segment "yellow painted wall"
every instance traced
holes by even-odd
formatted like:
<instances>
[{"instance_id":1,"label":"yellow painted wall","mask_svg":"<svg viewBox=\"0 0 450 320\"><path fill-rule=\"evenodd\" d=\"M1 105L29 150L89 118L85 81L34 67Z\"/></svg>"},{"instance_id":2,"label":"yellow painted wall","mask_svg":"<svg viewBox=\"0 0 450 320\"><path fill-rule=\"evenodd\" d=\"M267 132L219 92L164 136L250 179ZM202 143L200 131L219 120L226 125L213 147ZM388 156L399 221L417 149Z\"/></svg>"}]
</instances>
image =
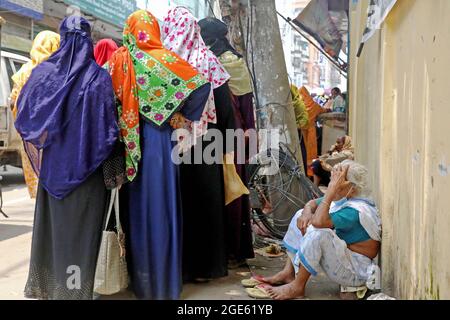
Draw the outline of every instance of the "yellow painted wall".
<instances>
[{"instance_id":1,"label":"yellow painted wall","mask_svg":"<svg viewBox=\"0 0 450 320\"><path fill-rule=\"evenodd\" d=\"M399 0L380 30L368 41L360 58L355 58L367 17L368 0L352 2L351 15L350 125L350 132L355 142L357 160L367 166L371 174L374 197L381 211L383 222L383 238L381 259L383 291L401 299L450 299L450 18L450 0Z\"/></svg>"}]
</instances>

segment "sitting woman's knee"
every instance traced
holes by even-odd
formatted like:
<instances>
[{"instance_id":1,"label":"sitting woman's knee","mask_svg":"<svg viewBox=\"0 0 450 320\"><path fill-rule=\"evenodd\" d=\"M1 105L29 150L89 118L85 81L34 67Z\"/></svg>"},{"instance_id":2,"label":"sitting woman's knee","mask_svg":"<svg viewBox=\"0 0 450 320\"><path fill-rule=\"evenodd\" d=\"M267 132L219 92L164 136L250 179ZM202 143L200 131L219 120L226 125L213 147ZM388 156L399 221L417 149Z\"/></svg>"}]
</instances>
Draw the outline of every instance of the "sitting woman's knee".
<instances>
[{"instance_id":1,"label":"sitting woman's knee","mask_svg":"<svg viewBox=\"0 0 450 320\"><path fill-rule=\"evenodd\" d=\"M323 229L314 228L310 228L306 234L305 235L305 239L311 239L318 240L325 239L329 239L333 238L333 231L330 229L325 228Z\"/></svg>"}]
</instances>

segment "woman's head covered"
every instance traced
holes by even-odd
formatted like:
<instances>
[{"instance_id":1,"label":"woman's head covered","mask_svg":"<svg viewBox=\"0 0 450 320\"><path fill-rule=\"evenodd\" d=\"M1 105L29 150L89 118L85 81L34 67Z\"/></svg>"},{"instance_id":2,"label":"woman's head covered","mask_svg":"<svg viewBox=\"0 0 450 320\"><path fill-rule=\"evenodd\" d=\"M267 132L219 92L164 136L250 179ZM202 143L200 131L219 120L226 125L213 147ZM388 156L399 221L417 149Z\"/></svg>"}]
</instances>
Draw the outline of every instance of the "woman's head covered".
<instances>
[{"instance_id":1,"label":"woman's head covered","mask_svg":"<svg viewBox=\"0 0 450 320\"><path fill-rule=\"evenodd\" d=\"M353 187L356 192L357 197L367 198L370 196L371 192L369 185L369 180L368 171L366 167L354 161L350 160L346 160L336 166L344 168L348 166L347 179L351 184L352 182Z\"/></svg>"}]
</instances>

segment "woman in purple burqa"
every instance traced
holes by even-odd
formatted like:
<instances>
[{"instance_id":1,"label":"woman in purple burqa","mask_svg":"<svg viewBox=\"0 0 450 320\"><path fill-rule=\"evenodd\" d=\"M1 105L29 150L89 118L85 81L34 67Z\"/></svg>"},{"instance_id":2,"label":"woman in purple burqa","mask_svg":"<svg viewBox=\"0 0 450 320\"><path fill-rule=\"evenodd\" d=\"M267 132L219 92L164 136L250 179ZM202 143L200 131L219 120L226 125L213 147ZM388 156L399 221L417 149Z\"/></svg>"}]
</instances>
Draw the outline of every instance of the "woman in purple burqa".
<instances>
[{"instance_id":1,"label":"woman in purple burqa","mask_svg":"<svg viewBox=\"0 0 450 320\"><path fill-rule=\"evenodd\" d=\"M49 59L35 68L19 97L18 104L18 114L15 126L25 142L26 148L35 169L39 174L39 186L36 203L31 256L29 275L25 290L25 297L37 299L92 299L95 270L107 199L107 191L103 180L102 165L111 153L118 137L118 129L114 95L111 78L107 72L97 65L94 59L90 25L84 18L72 16L64 19L60 25L61 47Z\"/></svg>"}]
</instances>

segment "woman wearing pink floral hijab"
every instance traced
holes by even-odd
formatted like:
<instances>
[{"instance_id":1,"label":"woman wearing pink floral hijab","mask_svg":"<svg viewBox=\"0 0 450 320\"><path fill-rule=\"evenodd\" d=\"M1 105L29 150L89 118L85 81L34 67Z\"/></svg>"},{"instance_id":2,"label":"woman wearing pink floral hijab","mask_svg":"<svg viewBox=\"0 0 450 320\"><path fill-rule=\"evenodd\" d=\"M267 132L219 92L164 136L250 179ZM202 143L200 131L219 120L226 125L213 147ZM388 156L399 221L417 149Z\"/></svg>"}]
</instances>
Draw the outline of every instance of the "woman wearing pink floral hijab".
<instances>
[{"instance_id":1,"label":"woman wearing pink floral hijab","mask_svg":"<svg viewBox=\"0 0 450 320\"><path fill-rule=\"evenodd\" d=\"M226 276L228 263L225 234L226 227L223 170L222 164L208 164L204 163L194 165L182 164L180 170L183 211L183 272L185 281L202 281ZM214 129L220 130L224 138L228 129L235 129L234 115L230 90L228 86L229 75L213 53L206 46L200 34L200 28L197 21L185 7L177 7L169 11L162 26L162 39L165 47L179 55L190 63L212 84L213 90L202 119L202 125L206 124L210 133ZM198 144L192 149L190 157L193 159L194 150L201 152L210 147L214 140L203 139L202 144ZM235 151L231 149L222 152ZM210 138L208 133L205 138Z\"/></svg>"},{"instance_id":2,"label":"woman wearing pink floral hijab","mask_svg":"<svg viewBox=\"0 0 450 320\"><path fill-rule=\"evenodd\" d=\"M227 82L230 78L230 76L214 54L207 48L200 34L200 28L196 19L185 7L177 7L170 10L164 20L162 27L162 38L164 47L176 53L193 66L212 84L212 91L208 102L205 107L201 120L196 123L190 123L184 132L178 136L178 145L182 151L188 150L191 146L195 145L197 138L206 134L208 123L217 123L217 118L213 91Z\"/></svg>"}]
</instances>

